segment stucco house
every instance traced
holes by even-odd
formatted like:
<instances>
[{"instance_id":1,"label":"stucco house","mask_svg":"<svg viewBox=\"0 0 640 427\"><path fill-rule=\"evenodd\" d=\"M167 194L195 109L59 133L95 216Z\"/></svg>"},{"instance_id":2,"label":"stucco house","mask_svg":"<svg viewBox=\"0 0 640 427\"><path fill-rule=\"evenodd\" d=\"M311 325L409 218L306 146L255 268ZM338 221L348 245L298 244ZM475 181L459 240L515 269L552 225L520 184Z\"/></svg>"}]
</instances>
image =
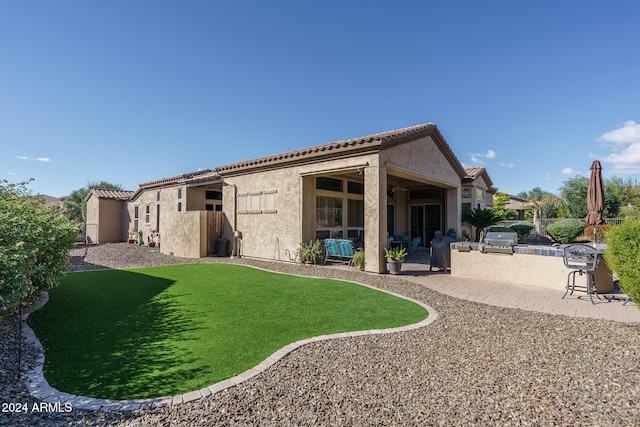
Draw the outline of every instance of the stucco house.
<instances>
[{"instance_id":1,"label":"stucco house","mask_svg":"<svg viewBox=\"0 0 640 427\"><path fill-rule=\"evenodd\" d=\"M511 195L506 193L496 193L499 194L505 194L509 198L505 208L515 210L518 216L517 220L524 220L526 211L531 209L526 207L529 202L529 199L518 196Z\"/></svg>"},{"instance_id":2,"label":"stucco house","mask_svg":"<svg viewBox=\"0 0 640 427\"><path fill-rule=\"evenodd\" d=\"M385 272L384 249L388 235L406 234L408 238L421 237L424 246L431 240L435 231L461 228L462 188L471 188L474 204L483 190L482 204L489 207L495 190L486 172L472 175L460 163L434 123L426 123L410 127L331 143L227 165L142 184L128 199L122 194L107 194L95 189L86 196L88 210L103 210L105 198L120 206L120 214L108 219L100 213L92 212L87 222L97 220L95 242L126 241L128 229L134 228L148 237L153 229L162 235L160 252L183 257L201 257L214 253L214 241L221 236L233 241L235 236L241 236L242 256L286 261L299 248L300 242L331 237L359 239L364 242L367 271ZM120 237L108 233L107 241L102 230L104 221L113 222L108 228L121 230Z\"/></svg>"},{"instance_id":3,"label":"stucco house","mask_svg":"<svg viewBox=\"0 0 640 427\"><path fill-rule=\"evenodd\" d=\"M466 167L466 176L462 179L461 198L462 213L470 209L482 209L493 208L493 197L496 193L498 189L495 187L484 166ZM471 236L475 235L475 229L468 224L464 224L463 232Z\"/></svg>"}]
</instances>

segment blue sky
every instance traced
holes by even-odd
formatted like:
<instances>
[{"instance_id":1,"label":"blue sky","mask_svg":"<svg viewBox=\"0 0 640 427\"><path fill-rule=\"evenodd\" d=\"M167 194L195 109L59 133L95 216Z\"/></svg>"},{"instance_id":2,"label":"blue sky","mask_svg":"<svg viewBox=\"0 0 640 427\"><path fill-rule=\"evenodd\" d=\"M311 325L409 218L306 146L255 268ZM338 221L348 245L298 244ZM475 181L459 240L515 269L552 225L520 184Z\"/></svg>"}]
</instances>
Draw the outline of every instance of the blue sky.
<instances>
[{"instance_id":1,"label":"blue sky","mask_svg":"<svg viewBox=\"0 0 640 427\"><path fill-rule=\"evenodd\" d=\"M587 175L593 159L602 161L604 177L639 178L640 169L640 2L632 1L334 1L72 1L0 0L0 179L16 182L34 178L29 188L35 193L61 197L91 182L104 180L134 191L140 183L271 154L434 121L464 166L484 165L499 191L515 194L538 186L555 193L563 182L579 173Z\"/></svg>"}]
</instances>

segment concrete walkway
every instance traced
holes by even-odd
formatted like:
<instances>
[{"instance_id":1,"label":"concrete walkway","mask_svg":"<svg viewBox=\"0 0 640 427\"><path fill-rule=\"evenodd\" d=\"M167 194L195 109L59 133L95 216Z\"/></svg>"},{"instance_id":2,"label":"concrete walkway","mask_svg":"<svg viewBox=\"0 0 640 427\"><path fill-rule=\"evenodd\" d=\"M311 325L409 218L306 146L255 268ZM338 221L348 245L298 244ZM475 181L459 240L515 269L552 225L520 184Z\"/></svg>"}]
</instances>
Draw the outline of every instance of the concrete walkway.
<instances>
[{"instance_id":1,"label":"concrete walkway","mask_svg":"<svg viewBox=\"0 0 640 427\"><path fill-rule=\"evenodd\" d=\"M428 257L421 254L416 258L406 260L402 268L402 277L426 287L457 298L496 306L514 308L531 311L585 318L602 319L628 323L640 323L640 310L632 301L623 306L623 302L626 297L622 294L612 295L606 297L616 296L618 300L609 301L602 296L600 300L594 298L595 304L591 302L585 293L575 293L562 299L564 292L563 284L559 284L559 290L527 285L524 277L522 283L509 283L457 277L438 271L429 272Z\"/></svg>"}]
</instances>

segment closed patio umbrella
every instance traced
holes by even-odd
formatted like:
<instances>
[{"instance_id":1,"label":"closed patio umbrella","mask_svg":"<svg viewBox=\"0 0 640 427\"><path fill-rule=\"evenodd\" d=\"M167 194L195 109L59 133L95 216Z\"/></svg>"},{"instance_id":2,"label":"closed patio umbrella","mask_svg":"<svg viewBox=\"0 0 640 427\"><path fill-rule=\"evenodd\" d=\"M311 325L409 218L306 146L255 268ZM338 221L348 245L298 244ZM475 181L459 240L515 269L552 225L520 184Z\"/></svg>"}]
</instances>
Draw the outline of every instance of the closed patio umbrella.
<instances>
[{"instance_id":1,"label":"closed patio umbrella","mask_svg":"<svg viewBox=\"0 0 640 427\"><path fill-rule=\"evenodd\" d=\"M605 224L602 214L604 207L604 189L602 177L602 168L599 160L594 160L590 169L591 173L587 194L588 215L585 218L586 223L593 226L594 234L594 247L596 243L596 229L597 225Z\"/></svg>"}]
</instances>

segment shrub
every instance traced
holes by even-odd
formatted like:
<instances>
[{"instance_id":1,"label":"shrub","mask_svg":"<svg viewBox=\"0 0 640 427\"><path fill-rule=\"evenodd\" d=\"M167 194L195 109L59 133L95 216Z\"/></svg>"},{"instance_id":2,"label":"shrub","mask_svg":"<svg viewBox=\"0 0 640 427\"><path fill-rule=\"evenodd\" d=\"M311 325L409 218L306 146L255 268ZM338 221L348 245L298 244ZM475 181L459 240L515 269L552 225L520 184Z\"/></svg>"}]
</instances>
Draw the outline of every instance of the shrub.
<instances>
[{"instance_id":1,"label":"shrub","mask_svg":"<svg viewBox=\"0 0 640 427\"><path fill-rule=\"evenodd\" d=\"M298 254L300 263L304 263L306 262L316 264L323 261L323 252L320 240L312 240L308 242L304 242L300 244L300 248Z\"/></svg>"},{"instance_id":2,"label":"shrub","mask_svg":"<svg viewBox=\"0 0 640 427\"><path fill-rule=\"evenodd\" d=\"M528 223L518 223L510 226L509 228L514 231L518 233L518 241L521 242L526 242L533 228L533 225Z\"/></svg>"},{"instance_id":3,"label":"shrub","mask_svg":"<svg viewBox=\"0 0 640 427\"><path fill-rule=\"evenodd\" d=\"M640 301L640 220L628 220L617 226L612 227L604 233L607 241L607 248L604 254L605 259L609 268L617 274L619 281L620 288L636 302Z\"/></svg>"},{"instance_id":4,"label":"shrub","mask_svg":"<svg viewBox=\"0 0 640 427\"><path fill-rule=\"evenodd\" d=\"M577 220L566 220L550 224L547 228L547 233L558 242L562 244L566 244L574 242L576 238L582 234L584 230L584 222Z\"/></svg>"},{"instance_id":5,"label":"shrub","mask_svg":"<svg viewBox=\"0 0 640 427\"><path fill-rule=\"evenodd\" d=\"M364 250L359 250L354 253L353 262L354 266L358 267L359 268L363 268L365 264L365 254Z\"/></svg>"},{"instance_id":6,"label":"shrub","mask_svg":"<svg viewBox=\"0 0 640 427\"><path fill-rule=\"evenodd\" d=\"M50 289L58 284L61 276L65 271L68 259L68 251L73 245L78 233L77 227L73 225L56 210L46 207L40 198L30 196L26 189L26 183L9 184L5 181L0 181L0 314L17 313L21 300L24 306L36 299L41 291Z\"/></svg>"},{"instance_id":7,"label":"shrub","mask_svg":"<svg viewBox=\"0 0 640 427\"><path fill-rule=\"evenodd\" d=\"M604 224L596 226L596 240L601 242L605 240L606 232L613 226L609 224ZM590 239L594 238L593 237L594 229L593 231L593 226L589 226L584 229L584 235Z\"/></svg>"},{"instance_id":8,"label":"shrub","mask_svg":"<svg viewBox=\"0 0 640 427\"><path fill-rule=\"evenodd\" d=\"M488 227L488 229L489 232L513 232L513 230L508 227L498 226L492 226Z\"/></svg>"}]
</instances>

